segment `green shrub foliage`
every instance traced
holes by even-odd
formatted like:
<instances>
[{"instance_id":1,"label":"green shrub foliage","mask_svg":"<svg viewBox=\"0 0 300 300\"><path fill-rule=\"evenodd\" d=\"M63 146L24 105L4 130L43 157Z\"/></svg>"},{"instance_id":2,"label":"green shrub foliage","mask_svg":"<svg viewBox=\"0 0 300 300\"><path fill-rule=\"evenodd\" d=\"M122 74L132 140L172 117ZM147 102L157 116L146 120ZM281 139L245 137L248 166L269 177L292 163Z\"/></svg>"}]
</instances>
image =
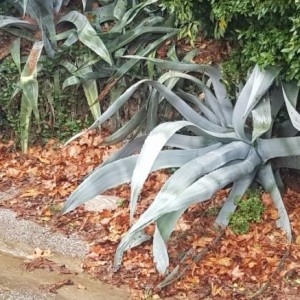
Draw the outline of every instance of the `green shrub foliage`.
<instances>
[{"instance_id":1,"label":"green shrub foliage","mask_svg":"<svg viewBox=\"0 0 300 300\"><path fill-rule=\"evenodd\" d=\"M224 64L224 72L232 78L238 79L243 78L249 68L256 64L263 68L270 65L279 66L284 70L283 76L286 81L296 80L299 86L300 84L300 1L290 0L229 0L225 1L219 0L208 0L204 1L198 0L187 1L189 5L185 6L182 1L176 0L164 0L163 2L172 10L176 11L177 22L184 26L189 22L199 21L205 30L205 33L212 34L217 38L224 37L232 41L233 46L233 50L230 61ZM207 30L213 22L214 30ZM203 17L199 19L200 14Z\"/></svg>"},{"instance_id":2,"label":"green shrub foliage","mask_svg":"<svg viewBox=\"0 0 300 300\"><path fill-rule=\"evenodd\" d=\"M213 32L213 24L210 20L210 16L211 6L209 0L162 0L163 7L166 7L169 12L175 16L175 25L181 29L179 35L180 39L182 37L190 39L193 43L200 29L202 31L206 34L211 35Z\"/></svg>"}]
</instances>

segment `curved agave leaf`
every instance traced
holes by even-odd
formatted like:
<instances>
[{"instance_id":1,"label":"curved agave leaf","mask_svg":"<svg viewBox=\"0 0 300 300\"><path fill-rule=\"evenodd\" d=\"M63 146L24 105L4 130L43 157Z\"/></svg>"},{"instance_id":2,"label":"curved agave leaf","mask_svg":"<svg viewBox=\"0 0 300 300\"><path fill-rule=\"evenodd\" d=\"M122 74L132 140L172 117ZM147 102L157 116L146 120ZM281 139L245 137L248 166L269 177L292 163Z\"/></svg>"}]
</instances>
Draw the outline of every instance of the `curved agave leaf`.
<instances>
[{"instance_id":1,"label":"curved agave leaf","mask_svg":"<svg viewBox=\"0 0 300 300\"><path fill-rule=\"evenodd\" d=\"M54 48L56 45L56 41L52 38L56 35L56 31L54 21L54 1L46 1L30 0L23 4L24 14L26 13L28 15L33 19L35 19L35 21L38 25L42 36L42 40L44 44L44 48L46 52L50 57L54 57L55 53ZM13 1L16 8L21 4L17 1Z\"/></svg>"},{"instance_id":2,"label":"curved agave leaf","mask_svg":"<svg viewBox=\"0 0 300 300\"><path fill-rule=\"evenodd\" d=\"M165 214L157 220L157 224L153 238L153 250L154 262L156 262L156 267L159 272L163 275L169 264L169 260L165 243L162 243L169 238L177 222L183 213L184 213L185 209ZM228 225L230 220L229 216L235 211L236 207L235 202L234 204L235 199L242 197L245 193L253 181L255 176L256 172L253 172L252 174L244 176L244 178L240 180L234 182L229 195L226 201L218 215L215 221L216 225L224 228Z\"/></svg>"},{"instance_id":3,"label":"curved agave leaf","mask_svg":"<svg viewBox=\"0 0 300 300\"><path fill-rule=\"evenodd\" d=\"M265 94L265 98L270 102L271 108L271 125L269 129L264 135L265 138L271 138L273 133L273 126L275 119L278 114L280 110L283 105L284 101L282 89L278 87L275 85L273 85L269 92Z\"/></svg>"},{"instance_id":4,"label":"curved agave leaf","mask_svg":"<svg viewBox=\"0 0 300 300\"><path fill-rule=\"evenodd\" d=\"M142 83L149 82L149 80L145 79L136 83L131 86L118 98L111 105L93 124L88 128L91 129L95 129L97 128L120 109L130 98L133 94L139 87Z\"/></svg>"},{"instance_id":5,"label":"curved agave leaf","mask_svg":"<svg viewBox=\"0 0 300 300\"><path fill-rule=\"evenodd\" d=\"M191 81L200 87L203 91L205 95L205 100L207 104L208 105L209 105L221 124L222 127L226 127L226 123L225 118L223 114L222 109L219 102L217 100L210 89L200 80L193 76L180 72L172 72L172 76L177 77L177 76L181 78L187 79Z\"/></svg>"},{"instance_id":6,"label":"curved agave leaf","mask_svg":"<svg viewBox=\"0 0 300 300\"><path fill-rule=\"evenodd\" d=\"M164 20L164 18L159 16L153 16L143 19L138 25L137 23L136 27L150 26L153 27L158 26L162 24L163 24Z\"/></svg>"},{"instance_id":7,"label":"curved agave leaf","mask_svg":"<svg viewBox=\"0 0 300 300\"><path fill-rule=\"evenodd\" d=\"M120 20L110 31L111 32L115 32L122 31L125 26L131 23L141 10L145 8L147 6L157 2L159 0L147 0L149 1L141 2L141 3L134 6L125 12Z\"/></svg>"},{"instance_id":8,"label":"curved agave leaf","mask_svg":"<svg viewBox=\"0 0 300 300\"><path fill-rule=\"evenodd\" d=\"M184 192L186 189L198 179L208 173L214 171L214 170L223 166L231 161L238 159L244 159L247 157L250 147L244 143L240 142L232 142L221 147L204 155L204 156L197 158L183 166L172 175L167 181L156 196L155 201L162 202L167 199L175 201L180 193Z\"/></svg>"},{"instance_id":9,"label":"curved agave leaf","mask_svg":"<svg viewBox=\"0 0 300 300\"><path fill-rule=\"evenodd\" d=\"M198 114L179 97L174 93L170 89L159 82L153 81L149 81L148 84L153 86L163 97L183 115L187 120L192 122L197 125L201 126L201 130L210 135L221 138L230 138L234 139L234 134L229 132L227 134L228 129L218 126ZM165 76L162 80L168 80Z\"/></svg>"},{"instance_id":10,"label":"curved agave leaf","mask_svg":"<svg viewBox=\"0 0 300 300\"><path fill-rule=\"evenodd\" d=\"M146 102L148 102L147 115L147 123L146 132L151 132L157 125L158 114L158 110L159 102L161 97L156 89L152 89L149 100Z\"/></svg>"},{"instance_id":11,"label":"curved agave leaf","mask_svg":"<svg viewBox=\"0 0 300 300\"><path fill-rule=\"evenodd\" d=\"M95 31L91 25L86 17L82 14L76 11L72 11L67 14L60 19L59 23L66 21L72 23L76 26L79 40L98 55L111 66L113 63L110 54L105 45Z\"/></svg>"},{"instance_id":12,"label":"curved agave leaf","mask_svg":"<svg viewBox=\"0 0 300 300\"><path fill-rule=\"evenodd\" d=\"M66 78L63 83L62 88L62 89L66 89L65 88L73 85L77 85L83 83L81 82L83 81L76 76L71 76L67 78Z\"/></svg>"},{"instance_id":13,"label":"curved agave leaf","mask_svg":"<svg viewBox=\"0 0 300 300\"><path fill-rule=\"evenodd\" d=\"M171 234L174 229L177 222L186 209L181 209L183 210L176 211L169 213L165 214L156 220L156 229L159 230L162 237L164 241L167 241Z\"/></svg>"},{"instance_id":14,"label":"curved agave leaf","mask_svg":"<svg viewBox=\"0 0 300 300\"><path fill-rule=\"evenodd\" d=\"M165 242L160 233L159 229L156 227L154 232L153 239L153 253L154 261L156 264L156 268L161 274L165 274L166 270L169 265L169 258L166 247Z\"/></svg>"},{"instance_id":15,"label":"curved agave leaf","mask_svg":"<svg viewBox=\"0 0 300 300\"><path fill-rule=\"evenodd\" d=\"M164 97L157 92L157 90L153 89L150 96L149 104L148 108L147 125L147 132L150 132L157 124L157 118L158 104L162 102L164 98ZM159 77L158 82L163 83L171 90L173 89L180 79L180 77L178 77L170 76L169 72L166 73ZM175 43L168 52L167 54L169 58L173 60L178 61L178 59L176 54ZM190 51L184 56L183 61L190 60L194 57L197 52L196 49L194 51ZM150 61L146 61L149 63L153 66L153 63Z\"/></svg>"},{"instance_id":16,"label":"curved agave leaf","mask_svg":"<svg viewBox=\"0 0 300 300\"><path fill-rule=\"evenodd\" d=\"M271 109L270 100L268 97L264 97L256 106L252 111L252 116L253 126L251 143L253 143L256 139L262 135L270 129L272 124L272 120Z\"/></svg>"},{"instance_id":17,"label":"curved agave leaf","mask_svg":"<svg viewBox=\"0 0 300 300\"><path fill-rule=\"evenodd\" d=\"M264 163L268 161L273 158L281 157L296 156L300 155L300 147L299 149L300 141L300 137L289 137L288 138L284 138L262 139L258 139L257 142L257 151L262 159Z\"/></svg>"},{"instance_id":18,"label":"curved agave leaf","mask_svg":"<svg viewBox=\"0 0 300 300\"><path fill-rule=\"evenodd\" d=\"M218 140L231 141L236 139L235 133L229 129L218 126L198 114L188 105L179 97L162 84L151 80L144 79L134 84L123 93L89 128L89 130L97 128L121 108L125 103L132 95L136 91L140 85L146 83L151 86L152 86L169 102L189 121L199 126L198 131L205 135ZM81 136L85 131L76 135L67 142L68 143Z\"/></svg>"},{"instance_id":19,"label":"curved agave leaf","mask_svg":"<svg viewBox=\"0 0 300 300\"><path fill-rule=\"evenodd\" d=\"M114 7L113 14L116 19L119 20L123 17L127 10L128 1L126 0L117 0Z\"/></svg>"},{"instance_id":20,"label":"curved agave leaf","mask_svg":"<svg viewBox=\"0 0 300 300\"><path fill-rule=\"evenodd\" d=\"M205 99L207 104L209 105L219 121L218 123L219 123L224 127L226 126L226 122L223 113L219 104L217 100L210 89L201 81L195 77L181 72L175 71L169 71L157 81L161 82L171 79L177 78L182 79L186 79L198 85L203 91L205 95ZM172 82L172 87L177 83L177 79L176 81ZM170 86L167 88L171 88Z\"/></svg>"},{"instance_id":21,"label":"curved agave leaf","mask_svg":"<svg viewBox=\"0 0 300 300\"><path fill-rule=\"evenodd\" d=\"M200 136L192 136L180 134L175 134L168 140L166 145L170 147L174 147L182 149L198 149L214 144L212 143L218 144L206 137Z\"/></svg>"},{"instance_id":22,"label":"curved agave leaf","mask_svg":"<svg viewBox=\"0 0 300 300\"><path fill-rule=\"evenodd\" d=\"M282 87L284 99L287 109L290 119L294 127L299 131L300 129L300 116L296 109L297 99L298 101L299 88L295 82L291 83L288 83L282 84Z\"/></svg>"},{"instance_id":23,"label":"curved agave leaf","mask_svg":"<svg viewBox=\"0 0 300 300\"><path fill-rule=\"evenodd\" d=\"M247 158L237 163L216 170L202 177L181 193L176 197L176 201L173 199L167 198L157 201L157 197L147 210L141 215L139 219L130 229L123 238L118 246L115 256L114 263L115 269L119 268L124 251L127 248L135 234L139 232L149 224L166 214L175 211L179 211L187 208L189 205L207 200L218 190L231 183L252 173L257 166L261 164L261 160L257 154L254 148L250 148Z\"/></svg>"},{"instance_id":24,"label":"curved agave leaf","mask_svg":"<svg viewBox=\"0 0 300 300\"><path fill-rule=\"evenodd\" d=\"M242 197L248 189L253 181L254 178L256 174L256 172L254 172L250 174L245 176L241 179L234 182L230 192L216 219L215 221L215 225L222 227L220 228L224 228L229 225L230 218L229 218L231 214L235 211L236 207L235 200Z\"/></svg>"},{"instance_id":25,"label":"curved agave leaf","mask_svg":"<svg viewBox=\"0 0 300 300\"><path fill-rule=\"evenodd\" d=\"M183 62L166 61L166 60L145 57L138 55L127 55L126 57L133 59L141 59L148 60L165 69L181 72L183 71L188 72L202 72L208 75L212 81L214 90L216 94L216 98L219 103L219 105L226 120L226 126L231 126L232 118L233 106L228 97L227 92L224 86L221 82L222 76L220 72L217 68L211 66L194 64Z\"/></svg>"},{"instance_id":26,"label":"curved agave leaf","mask_svg":"<svg viewBox=\"0 0 300 300\"><path fill-rule=\"evenodd\" d=\"M142 27L137 27L130 30L121 35L119 35L112 39L112 38L107 41L107 48L108 48L110 52L114 52L127 46L139 37L144 37L147 33L152 35L156 34L165 34L174 33L175 29L171 28L159 27L144 26ZM153 37L149 36L149 42L151 42L152 43L148 45L155 45L156 42L152 42L153 38ZM147 41L146 37L145 40ZM136 59L135 62L137 61Z\"/></svg>"},{"instance_id":27,"label":"curved agave leaf","mask_svg":"<svg viewBox=\"0 0 300 300\"><path fill-rule=\"evenodd\" d=\"M277 224L286 234L289 241L290 243L292 239L292 233L288 215L286 210L281 196L280 191L276 183L272 169L270 164L268 163L260 168L258 175L260 175L258 177L264 189L271 194L272 198L277 209L279 214L279 219L277 220Z\"/></svg>"},{"instance_id":28,"label":"curved agave leaf","mask_svg":"<svg viewBox=\"0 0 300 300\"><path fill-rule=\"evenodd\" d=\"M171 28L164 28L164 31L167 32L166 34L147 45L146 47L139 50L138 50L137 54L143 57L148 55L158 48L160 46L165 42L174 36L178 33L178 30ZM135 65L139 63L139 60L135 59L132 59L128 61L120 68L119 68L117 72L115 73L114 78L118 79L122 77L130 71Z\"/></svg>"},{"instance_id":29,"label":"curved agave leaf","mask_svg":"<svg viewBox=\"0 0 300 300\"><path fill-rule=\"evenodd\" d=\"M96 19L94 23L96 24L94 25L97 30L101 32L101 28L100 24L102 24L111 21L117 21L113 14L114 10L114 3L112 3L100 7L94 10L93 12L96 18Z\"/></svg>"},{"instance_id":30,"label":"curved agave leaf","mask_svg":"<svg viewBox=\"0 0 300 300\"><path fill-rule=\"evenodd\" d=\"M207 119L214 123L218 125L221 125L219 120L215 114L196 96L185 92L181 90L175 93L177 94L177 95L185 100L190 102L195 105L199 107L201 111L205 116Z\"/></svg>"},{"instance_id":31,"label":"curved agave leaf","mask_svg":"<svg viewBox=\"0 0 300 300\"><path fill-rule=\"evenodd\" d=\"M14 40L11 45L11 54L12 58L18 69L19 73L21 73L21 62L20 45L20 38L18 38Z\"/></svg>"},{"instance_id":32,"label":"curved agave leaf","mask_svg":"<svg viewBox=\"0 0 300 300\"><path fill-rule=\"evenodd\" d=\"M100 118L93 123L89 129L95 129L104 122L116 112L131 96L137 89L140 85L146 83L152 86L156 89L178 110L186 119L199 126L199 130L206 134L221 140L221 139L232 140L236 139L234 132L228 131L228 129L217 126L198 114L190 107L179 97L167 88L162 84L158 82L153 81L144 79L138 82L133 85L128 89L102 114ZM75 136L72 140L76 137L80 136L80 134Z\"/></svg>"},{"instance_id":33,"label":"curved agave leaf","mask_svg":"<svg viewBox=\"0 0 300 300\"><path fill-rule=\"evenodd\" d=\"M82 86L88 103L90 109L93 116L94 120L96 120L100 117L101 113L100 105L98 101L97 102L98 94L98 90L96 80L86 80L82 82ZM91 71L92 71L91 67L90 70Z\"/></svg>"},{"instance_id":34,"label":"curved agave leaf","mask_svg":"<svg viewBox=\"0 0 300 300\"><path fill-rule=\"evenodd\" d=\"M239 142L233 142L232 144L219 147L209 152L192 160L178 170L169 178L155 198L155 201L162 202L167 199L170 201L176 201L176 197L197 180L197 179L237 158L245 158L249 150L249 146L244 144L243 145ZM178 219L185 209L162 215L157 221L157 225L164 240L168 239Z\"/></svg>"},{"instance_id":35,"label":"curved agave leaf","mask_svg":"<svg viewBox=\"0 0 300 300\"><path fill-rule=\"evenodd\" d=\"M152 91L150 97L147 113L147 132L149 132L155 128L157 124L158 111L158 107L159 103L163 101L164 97L160 94L158 92L156 89L152 89ZM175 77L171 77L170 78L169 73L166 73L159 77L158 82L163 83L165 84L168 89L172 90L177 83L180 79L181 78Z\"/></svg>"},{"instance_id":36,"label":"curved agave leaf","mask_svg":"<svg viewBox=\"0 0 300 300\"><path fill-rule=\"evenodd\" d=\"M107 164L104 164L91 173L77 188L69 197L62 210L63 214L67 213L74 209L83 203L93 198L102 192L108 189L124 183L130 182L137 159L139 155L134 155L129 157L123 158ZM152 167L151 171L155 171L161 169L175 167L180 167L188 161L202 154L204 150L196 150L167 150L163 151L158 155L157 159Z\"/></svg>"},{"instance_id":37,"label":"curved agave leaf","mask_svg":"<svg viewBox=\"0 0 300 300\"><path fill-rule=\"evenodd\" d=\"M100 145L102 146L106 145L104 146L115 144L123 141L128 135L132 134L135 129L145 121L146 113L146 109L147 108L143 107L135 114L131 120L130 120L118 130L114 133L108 137L106 137Z\"/></svg>"},{"instance_id":38,"label":"curved agave leaf","mask_svg":"<svg viewBox=\"0 0 300 300\"><path fill-rule=\"evenodd\" d=\"M204 134L216 139L229 141L231 140L235 140L236 136L234 132L229 129L218 126L198 114L179 97L159 82L150 82L147 84L150 84L160 92L170 104L176 108L185 118L193 123L198 126L200 131Z\"/></svg>"},{"instance_id":39,"label":"curved agave leaf","mask_svg":"<svg viewBox=\"0 0 300 300\"><path fill-rule=\"evenodd\" d=\"M245 124L248 117L253 108L254 108L264 95L272 84L274 80L277 76L280 70L274 67L270 67L266 70L260 71L258 66L255 67L250 77L247 81L238 98L233 112L232 118L234 129L237 135L240 139L245 141L249 141L249 137L245 130Z\"/></svg>"},{"instance_id":40,"label":"curved agave leaf","mask_svg":"<svg viewBox=\"0 0 300 300\"><path fill-rule=\"evenodd\" d=\"M32 30L35 28L36 28L36 26L31 24L31 23L25 20L22 20L18 18L9 16L0 16L0 28L2 27L9 26L13 26L17 27L26 28Z\"/></svg>"},{"instance_id":41,"label":"curved agave leaf","mask_svg":"<svg viewBox=\"0 0 300 300\"><path fill-rule=\"evenodd\" d=\"M67 40L61 45L64 47L69 47L78 41L78 36L77 32L75 28L71 28L73 29L67 30L66 31L56 34L53 38L53 40L59 41L62 40Z\"/></svg>"},{"instance_id":42,"label":"curved agave leaf","mask_svg":"<svg viewBox=\"0 0 300 300\"><path fill-rule=\"evenodd\" d=\"M39 60L43 47L43 42L35 42L27 59L25 67L21 73L20 82L19 84L22 91L23 92L21 102L20 122L21 134L21 145L23 153L27 153L29 124L30 123L31 113L33 112L36 119L39 125L38 97L38 82L36 78L37 74L37 64Z\"/></svg>"},{"instance_id":43,"label":"curved agave leaf","mask_svg":"<svg viewBox=\"0 0 300 300\"><path fill-rule=\"evenodd\" d=\"M133 173L131 185L131 196L129 208L130 208L130 221L132 222L134 213L139 195L143 185L148 176L153 164L159 153L163 147L170 138L176 132L181 129L188 126L195 126L191 122L183 121L178 121L176 122L169 122L161 124L154 129L149 135L145 141L143 146L135 168Z\"/></svg>"},{"instance_id":44,"label":"curved agave leaf","mask_svg":"<svg viewBox=\"0 0 300 300\"><path fill-rule=\"evenodd\" d=\"M98 96L98 92L97 83L95 79L87 79L85 74L90 74L94 71L91 66L94 62L89 58L92 58L88 56L83 56L84 61L84 65L79 68L67 61L62 61L61 64L63 66L73 75L65 79L63 83L63 89L69 86L74 85L82 84L82 85L86 99L94 119L97 120L101 115L101 111L99 102L97 100Z\"/></svg>"},{"instance_id":45,"label":"curved agave leaf","mask_svg":"<svg viewBox=\"0 0 300 300\"><path fill-rule=\"evenodd\" d=\"M127 143L121 148L115 152L99 166L94 170L94 171L110 163L126 157L130 156L134 154L139 153L143 145L145 140L147 137L146 135L135 138Z\"/></svg>"},{"instance_id":46,"label":"curved agave leaf","mask_svg":"<svg viewBox=\"0 0 300 300\"><path fill-rule=\"evenodd\" d=\"M166 146L189 150L194 149L198 149L203 153L205 153L201 151L205 151L209 152L221 146L221 143L214 143L210 140L204 137L192 136L188 136L175 134L167 141ZM140 151L142 147L147 136L145 135L136 138L127 143L120 149L114 153L106 160L98 168L117 160L135 154ZM205 148L207 149L200 149Z\"/></svg>"}]
</instances>

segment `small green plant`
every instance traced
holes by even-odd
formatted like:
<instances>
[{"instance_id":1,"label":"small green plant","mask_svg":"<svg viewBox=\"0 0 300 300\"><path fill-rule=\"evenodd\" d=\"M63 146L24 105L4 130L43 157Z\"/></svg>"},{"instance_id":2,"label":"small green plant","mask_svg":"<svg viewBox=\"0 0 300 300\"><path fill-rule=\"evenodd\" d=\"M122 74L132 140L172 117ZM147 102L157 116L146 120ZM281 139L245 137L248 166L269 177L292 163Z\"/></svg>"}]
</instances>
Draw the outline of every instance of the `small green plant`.
<instances>
[{"instance_id":1,"label":"small green plant","mask_svg":"<svg viewBox=\"0 0 300 300\"><path fill-rule=\"evenodd\" d=\"M217 216L220 210L220 207L218 206L212 206L210 207L205 211L205 215L209 217L212 216Z\"/></svg>"},{"instance_id":2,"label":"small green plant","mask_svg":"<svg viewBox=\"0 0 300 300\"><path fill-rule=\"evenodd\" d=\"M120 198L120 199L117 200L117 206L120 207L124 207L124 206L126 202L125 200Z\"/></svg>"},{"instance_id":3,"label":"small green plant","mask_svg":"<svg viewBox=\"0 0 300 300\"><path fill-rule=\"evenodd\" d=\"M244 234L248 232L250 223L257 222L261 220L262 215L264 211L264 207L260 197L260 191L251 191L247 193L245 198L240 198L236 199L235 204L237 205L237 209L230 217L229 227L233 230L234 233L239 234Z\"/></svg>"}]
</instances>

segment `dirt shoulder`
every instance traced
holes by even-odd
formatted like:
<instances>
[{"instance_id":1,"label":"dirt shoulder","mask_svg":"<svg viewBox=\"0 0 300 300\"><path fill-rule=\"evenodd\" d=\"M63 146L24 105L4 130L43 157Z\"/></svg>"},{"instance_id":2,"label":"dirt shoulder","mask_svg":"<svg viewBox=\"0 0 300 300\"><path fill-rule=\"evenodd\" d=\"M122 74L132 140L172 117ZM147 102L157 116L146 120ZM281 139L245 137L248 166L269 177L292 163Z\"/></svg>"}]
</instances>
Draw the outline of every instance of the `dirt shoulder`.
<instances>
[{"instance_id":1,"label":"dirt shoulder","mask_svg":"<svg viewBox=\"0 0 300 300\"><path fill-rule=\"evenodd\" d=\"M88 249L88 244L81 239L77 235L68 236L58 233L51 232L51 230L28 220L17 219L16 214L9 210L5 209L0 209L0 264L1 268L0 281L0 300L5 299L23 300L38 299L67 299L78 300L83 299L87 300L98 299L109 299L116 300L127 299L128 295L125 289L117 288L94 280L82 270L82 263Z\"/></svg>"}]
</instances>

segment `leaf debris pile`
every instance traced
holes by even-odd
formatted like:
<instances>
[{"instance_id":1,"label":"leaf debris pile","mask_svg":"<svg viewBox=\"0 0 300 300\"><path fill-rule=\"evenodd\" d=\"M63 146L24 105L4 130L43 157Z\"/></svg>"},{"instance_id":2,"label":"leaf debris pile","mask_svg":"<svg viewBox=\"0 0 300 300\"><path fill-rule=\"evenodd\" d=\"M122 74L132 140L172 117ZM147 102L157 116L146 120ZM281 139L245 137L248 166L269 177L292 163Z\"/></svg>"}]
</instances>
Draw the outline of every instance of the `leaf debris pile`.
<instances>
[{"instance_id":1,"label":"leaf debris pile","mask_svg":"<svg viewBox=\"0 0 300 300\"><path fill-rule=\"evenodd\" d=\"M29 260L24 261L21 266L23 269L29 272L31 272L35 270L36 269L43 269L49 272L55 272L59 274L71 274L73 273L69 270L67 268L65 265L59 265L56 263L50 260L43 257L39 257L29 261Z\"/></svg>"},{"instance_id":2,"label":"leaf debris pile","mask_svg":"<svg viewBox=\"0 0 300 300\"><path fill-rule=\"evenodd\" d=\"M270 279L270 284L266 291L256 299L297 299L300 289L300 216L298 178L290 173L285 176L288 186L284 199L293 228L294 242L290 247L290 252L281 269L274 275L276 269L288 247L284 234L276 227L277 212L268 193L261 195L265 210L262 222L251 225L249 233L242 235L235 235L228 228L215 246L211 244L218 234L214 229L213 222L215 218L214 209L221 206L229 190L223 190L216 194L212 200L190 207L180 220L168 244L168 249L171 261L171 271L179 264L179 271L188 268L180 279L162 289L157 289L157 285L164 279L156 271L153 263L151 241L126 252L122 267L116 274L112 272L112 263L114 254L121 237L129 228L128 200L130 195L129 185L123 185L106 193L126 199L116 210L97 212L85 211L82 206L66 215L58 214L66 198L81 181L83 177L97 166L119 146L99 147L99 143L104 139L105 133L100 136L94 132L86 134L79 139L64 147L54 140L43 146L35 146L30 149L28 154L24 155L17 151L13 142L0 143L0 188L3 192L13 187L19 190L18 196L0 202L0 207L12 209L20 217L32 220L68 235L75 232L90 242L90 250L84 264L84 269L101 280L116 285L127 284L131 290L132 299L145 299L150 295L157 299L170 297L176 299L244 299L254 294ZM136 216L142 213L151 202L162 184L168 177L168 172L155 172L148 179L143 190ZM48 259L40 257L22 266L29 270L41 267L48 269L54 268ZM153 225L145 229L149 235L153 232ZM55 292L61 284L46 289ZM205 255L199 260L194 258L206 250Z\"/></svg>"}]
</instances>

